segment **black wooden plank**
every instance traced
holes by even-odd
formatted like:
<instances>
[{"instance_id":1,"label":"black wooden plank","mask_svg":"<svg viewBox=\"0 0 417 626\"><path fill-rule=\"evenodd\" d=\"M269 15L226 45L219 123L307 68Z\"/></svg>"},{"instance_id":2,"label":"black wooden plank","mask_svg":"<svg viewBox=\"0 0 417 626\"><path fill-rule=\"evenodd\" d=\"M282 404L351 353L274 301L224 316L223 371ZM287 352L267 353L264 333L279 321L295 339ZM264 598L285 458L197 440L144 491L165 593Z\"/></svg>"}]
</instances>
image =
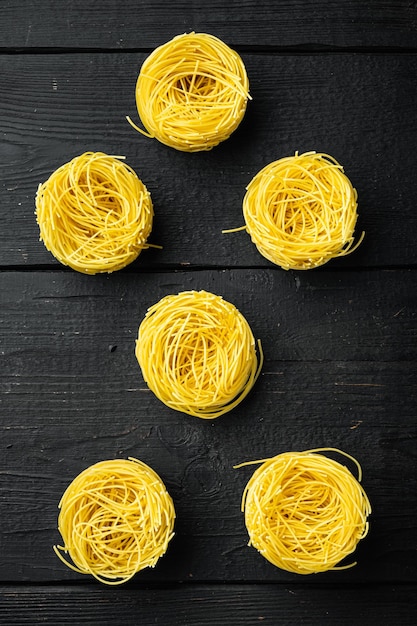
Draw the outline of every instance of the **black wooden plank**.
<instances>
[{"instance_id":1,"label":"black wooden plank","mask_svg":"<svg viewBox=\"0 0 417 626\"><path fill-rule=\"evenodd\" d=\"M205 289L222 296L236 305L247 318L256 337L262 339L266 360L276 362L298 361L303 362L334 361L411 362L417 360L417 273L412 270L402 270L335 272L283 272L278 269L265 270L221 270L181 271L135 274L117 273L106 275L88 276L74 272L42 272L36 273L4 272L0 274L3 327L3 348L16 358L17 372L32 374L50 372L51 359L64 364L68 374L96 375L97 358L127 374L132 365L123 361L134 347L137 329L148 307L167 294L192 289ZM111 353L110 344L118 345L118 350ZM45 361L45 350L49 360Z\"/></svg>"},{"instance_id":2,"label":"black wooden plank","mask_svg":"<svg viewBox=\"0 0 417 626\"><path fill-rule=\"evenodd\" d=\"M175 502L177 513L176 536L168 552L155 569L138 574L139 580L296 580L296 576L277 570L246 545L247 537L240 511L240 496L252 469L232 470L234 464L291 450L302 450L318 446L335 446L355 455L361 461L364 472L364 484L374 508L370 535L357 549L358 566L345 572L323 574L317 578L326 582L392 580L415 581L417 577L415 552L416 514L415 448L417 435L415 424L415 391L416 367L327 364L316 368L316 378L310 375L311 367L287 366L285 393L270 380L283 380L280 372L269 367L248 401L231 415L212 423L202 422L172 413L150 398L126 388L121 380L111 380L105 372L87 383L82 376L71 384L57 383L56 376L23 381L19 398L16 381L2 410L1 514L2 518L0 579L4 581L80 579L62 565L52 552L52 544L60 540L56 531L57 504L67 484L85 467L102 459L134 456L147 462L162 476ZM310 382L301 387L299 381L304 377Z\"/></svg>"},{"instance_id":3,"label":"black wooden plank","mask_svg":"<svg viewBox=\"0 0 417 626\"><path fill-rule=\"evenodd\" d=\"M415 25L417 18L416 3L400 0L381 3L377 0L347 0L342 3L332 0L326 1L290 0L284 3L279 2L244 0L214 0L208 3L189 0L167 3L162 0L125 1L122 5L108 0L83 2L72 0L60 6L50 0L35 4L29 0L19 0L2 6L2 19L0 23L0 46L7 48L65 47L104 48L122 49L155 47L176 34L192 30L212 33L237 46L339 46L343 47L366 46L415 46L417 42Z\"/></svg>"},{"instance_id":4,"label":"black wooden plank","mask_svg":"<svg viewBox=\"0 0 417 626\"><path fill-rule=\"evenodd\" d=\"M188 265L205 266L273 266L259 254L246 233L221 234L222 229L243 225L241 205L246 186L261 167L273 160L300 151L316 150L330 153L343 164L359 195L359 230L366 230L365 241L353 255L332 262L332 267L415 265L417 257L414 235L417 227L415 171L417 153L409 148L417 143L417 93L414 88L417 70L417 55L354 55L280 55L244 54L253 98L243 122L232 138L208 153L188 154L178 152L136 133L125 120L126 113L135 117L134 86L144 54L36 55L0 56L0 68L3 84L0 109L0 125L3 133L0 151L2 199L0 265L4 267L58 265L40 242L34 215L34 196L39 182L43 181L60 165L86 150L100 150L113 154L123 154L148 187L153 197L156 216L151 241L163 245L163 250L146 250L131 267L140 271L144 268Z\"/></svg>"},{"instance_id":5,"label":"black wooden plank","mask_svg":"<svg viewBox=\"0 0 417 626\"><path fill-rule=\"evenodd\" d=\"M104 626L122 623L127 626L162 624L172 626L192 626L217 625L246 626L260 624L274 626L278 624L311 625L365 626L383 624L387 626L410 626L415 624L416 606L416 587L408 585L358 586L320 586L265 584L260 586L250 585L176 585L166 588L149 588L131 585L125 589L103 588L88 586L60 587L0 587L0 624L4 626L24 626L38 624L74 624L86 626Z\"/></svg>"},{"instance_id":6,"label":"black wooden plank","mask_svg":"<svg viewBox=\"0 0 417 626\"><path fill-rule=\"evenodd\" d=\"M417 4L405 1L322 0L177 2L150 1L38 3L18 0L2 3L0 26L0 131L0 243L0 582L0 624L156 624L190 626L208 624L410 625L416 623L417 545L416 409L417 405L417 315L415 146L416 140ZM233 464L282 452L333 445L354 455L362 463L365 487L373 506L370 533L356 551L356 568L304 578L277 570L249 546L240 507L241 493L254 468L233 469ZM148 306L167 293L203 288L220 294L238 306L263 344L266 364L249 397L231 413L210 423L169 410L146 388L133 352L137 328ZM78 472L100 459L131 456L145 460L164 478L177 510L176 536L155 570L142 572L123 588L107 588L69 570L55 557L51 546L58 541L57 505L64 488ZM41 245L33 213L36 187L60 164L87 149L125 155L151 191L157 213L151 241L164 249L145 251L130 268L109 276L86 277L61 267ZM340 160L359 192L359 229L367 231L364 242L356 253L314 272L283 272L261 258L245 233L222 235L221 229L242 225L241 204L246 184L264 164L281 156L310 149L326 151ZM177 34L191 30L212 32L240 51L248 71L253 99L241 126L231 139L205 155L179 153L135 133L125 120L126 113L135 118L134 86L141 63L152 49Z\"/></svg>"},{"instance_id":7,"label":"black wooden plank","mask_svg":"<svg viewBox=\"0 0 417 626\"><path fill-rule=\"evenodd\" d=\"M68 482L85 467L104 458L136 456L153 466L165 481L177 506L176 538L154 571L140 573L139 580L295 581L297 576L279 571L246 546L247 538L240 509L240 496L252 469L233 470L233 464L292 450L334 445L358 457L364 468L364 484L374 507L371 534L357 550L359 565L350 571L320 575L316 581L332 582L387 581L417 581L415 542L417 513L415 464L416 424L416 312L417 274L413 271L323 272L295 274L290 272L235 270L88 277L70 272L4 273L0 275L3 323L1 341L3 354L0 476L2 491L0 503L0 578L4 581L79 580L57 560L50 546L58 540L56 528L57 503ZM134 340L145 309L164 295L186 289L207 289L221 295L238 306L263 344L266 361L260 378L248 399L234 411L211 423L168 410L147 390L134 357Z\"/></svg>"}]
</instances>

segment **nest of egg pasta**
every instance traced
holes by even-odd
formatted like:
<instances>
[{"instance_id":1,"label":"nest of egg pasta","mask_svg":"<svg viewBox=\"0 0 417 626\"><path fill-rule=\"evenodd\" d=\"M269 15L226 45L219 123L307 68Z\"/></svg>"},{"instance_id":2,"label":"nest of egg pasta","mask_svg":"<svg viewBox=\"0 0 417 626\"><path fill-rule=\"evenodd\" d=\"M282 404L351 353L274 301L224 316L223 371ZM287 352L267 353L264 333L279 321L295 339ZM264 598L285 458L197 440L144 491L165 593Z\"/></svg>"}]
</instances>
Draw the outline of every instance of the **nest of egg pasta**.
<instances>
[{"instance_id":1,"label":"nest of egg pasta","mask_svg":"<svg viewBox=\"0 0 417 626\"><path fill-rule=\"evenodd\" d=\"M136 85L136 102L138 113L145 130L135 125L129 117L126 118L136 130L145 135L156 139L168 146L181 151L192 152L209 150L228 138L238 127L244 116L249 96L249 83L245 67L241 57L221 40L211 34L191 32L177 36L154 50L142 65Z\"/></svg>"},{"instance_id":2,"label":"nest of egg pasta","mask_svg":"<svg viewBox=\"0 0 417 626\"><path fill-rule=\"evenodd\" d=\"M64 542L63 546L54 546L54 551L63 563L78 573L91 575L102 583L115 585L127 582L138 572L147 567L154 567L159 559L166 551L173 534L175 515L174 505L161 479L152 468L136 458L102 461L91 466L79 474L66 489L59 504L58 528Z\"/></svg>"},{"instance_id":3,"label":"nest of egg pasta","mask_svg":"<svg viewBox=\"0 0 417 626\"><path fill-rule=\"evenodd\" d=\"M331 259L347 255L355 250L363 240L364 232L355 243L354 232L357 220L357 193L351 182L345 174L341 165L332 157L324 153L309 152L280 159L269 164L256 174L248 186L243 201L243 213L247 231L258 250L264 257L284 269L307 270L323 265Z\"/></svg>"},{"instance_id":4,"label":"nest of egg pasta","mask_svg":"<svg viewBox=\"0 0 417 626\"><path fill-rule=\"evenodd\" d=\"M286 452L269 459L244 463L236 467L261 463L248 482L243 492L242 507L250 540L249 544L258 550L263 557L281 569L298 574L309 574L352 567L355 563L339 565L345 558L354 552L359 541L367 535L369 526L367 519L372 510L369 500L360 482L362 473L359 463L351 455L336 449L325 448L299 452ZM345 466L326 456L322 452L340 454L354 462L358 469L358 481Z\"/></svg>"},{"instance_id":5,"label":"nest of egg pasta","mask_svg":"<svg viewBox=\"0 0 417 626\"><path fill-rule=\"evenodd\" d=\"M258 342L259 360L253 335L248 322L235 306L219 296L203 291L188 291L166 296L150 308L140 325L136 345L136 356L146 384L161 401L172 409L205 419L212 419L231 411L247 396L259 375L263 359L261 347Z\"/></svg>"},{"instance_id":6,"label":"nest of egg pasta","mask_svg":"<svg viewBox=\"0 0 417 626\"><path fill-rule=\"evenodd\" d=\"M39 186L35 199L37 220L40 231L40 237L49 251L62 263L81 273L90 274L120 270L135 260L143 249L148 247L147 240L151 232L154 212L150 193L131 167L122 161L123 157L112 156L101 152L86 152L76 157L53 172L46 182Z\"/></svg>"}]
</instances>

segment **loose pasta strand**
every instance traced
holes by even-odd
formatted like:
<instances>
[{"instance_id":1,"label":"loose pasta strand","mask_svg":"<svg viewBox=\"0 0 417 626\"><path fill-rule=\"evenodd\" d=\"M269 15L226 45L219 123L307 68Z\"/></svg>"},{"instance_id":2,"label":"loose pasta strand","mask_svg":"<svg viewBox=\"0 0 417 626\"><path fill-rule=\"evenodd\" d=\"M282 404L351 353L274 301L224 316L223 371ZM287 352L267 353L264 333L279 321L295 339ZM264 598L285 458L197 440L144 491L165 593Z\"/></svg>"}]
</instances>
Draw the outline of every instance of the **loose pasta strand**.
<instances>
[{"instance_id":1,"label":"loose pasta strand","mask_svg":"<svg viewBox=\"0 0 417 626\"><path fill-rule=\"evenodd\" d=\"M57 525L65 545L52 547L60 560L77 573L90 574L104 584L117 585L126 582L142 569L155 566L158 560L166 551L173 534L175 515L173 502L159 476L146 464L134 458L98 462L86 469L73 480L64 493L59 504L60 512Z\"/></svg>"},{"instance_id":2,"label":"loose pasta strand","mask_svg":"<svg viewBox=\"0 0 417 626\"><path fill-rule=\"evenodd\" d=\"M209 34L192 32L188 34L179 35L154 50L143 64L136 85L136 102L139 116L145 129L141 129L127 117L130 124L138 131L146 136L155 138L166 145L178 150L190 152L209 150L229 137L236 129L244 116L249 96L249 84L244 64L239 55L219 39Z\"/></svg>"},{"instance_id":3,"label":"loose pasta strand","mask_svg":"<svg viewBox=\"0 0 417 626\"><path fill-rule=\"evenodd\" d=\"M285 269L305 270L323 265L331 259L349 254L356 250L364 238L363 232L355 243L354 232L357 219L357 193L338 162L333 157L322 153L309 152L299 155L296 151L295 156L282 158L265 166L252 180L248 186L243 201L243 212L246 229L259 252L273 263ZM222 232L233 232L241 229L229 229Z\"/></svg>"},{"instance_id":4,"label":"loose pasta strand","mask_svg":"<svg viewBox=\"0 0 417 626\"><path fill-rule=\"evenodd\" d=\"M135 260L141 251L148 246L146 242L152 228L153 216L153 206L149 192L131 167L122 161L124 157L112 156L99 152L86 152L58 168L38 189L35 200L37 221L40 229L40 237L49 251L62 263L82 273L91 274L118 270Z\"/></svg>"},{"instance_id":5,"label":"loose pasta strand","mask_svg":"<svg viewBox=\"0 0 417 626\"><path fill-rule=\"evenodd\" d=\"M360 481L362 473L359 462L350 455L335 448L319 448L302 452L287 452L268 459L247 462L234 466L237 468L253 464L261 464L247 483L242 496L242 510L250 539L249 544L256 548L266 559L281 569L300 574L307 574L348 568L354 566L354 562L347 565L339 565L344 558L354 552L359 541L366 536L369 527L367 519L371 511L371 505ZM356 464L359 477L358 481L345 466L326 456L320 452L335 452L348 458Z\"/></svg>"},{"instance_id":6,"label":"loose pasta strand","mask_svg":"<svg viewBox=\"0 0 417 626\"><path fill-rule=\"evenodd\" d=\"M252 388L260 373L263 361L262 346L258 341L259 358L258 362L254 337L246 320L234 306L220 297L205 291L188 291L167 296L151 307L140 325L136 345L136 356L146 384L161 401L172 409L205 419L212 419L232 410L244 399Z\"/></svg>"}]
</instances>

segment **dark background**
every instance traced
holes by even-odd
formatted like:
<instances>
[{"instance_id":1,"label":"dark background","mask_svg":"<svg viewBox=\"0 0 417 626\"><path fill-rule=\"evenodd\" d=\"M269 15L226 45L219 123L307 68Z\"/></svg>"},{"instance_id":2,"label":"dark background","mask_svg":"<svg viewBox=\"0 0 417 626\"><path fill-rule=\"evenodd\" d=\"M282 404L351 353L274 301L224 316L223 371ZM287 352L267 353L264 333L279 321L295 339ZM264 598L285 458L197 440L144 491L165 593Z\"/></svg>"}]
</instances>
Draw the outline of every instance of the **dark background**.
<instances>
[{"instance_id":1,"label":"dark background","mask_svg":"<svg viewBox=\"0 0 417 626\"><path fill-rule=\"evenodd\" d=\"M4 0L0 2L0 299L1 303L0 524L0 624L176 625L411 624L416 623L417 537L416 445L417 301L417 3L405 1L228 1L55 1ZM373 506L370 534L358 547L354 569L301 577L276 569L249 546L239 499L254 467L233 470L234 464L283 452L325 446L339 447L359 459L364 471L363 483ZM137 329L148 307L168 293L206 288L238 306L264 347L265 362L261 376L248 398L231 413L210 422L170 411L147 390L133 352ZM109 588L68 570L55 556L51 546L58 541L57 506L64 489L80 471L101 459L139 457L159 473L173 497L177 511L176 536L155 569L142 571L126 586ZM62 266L42 246L34 214L35 189L60 165L87 150L123 155L150 190L156 212L150 241L164 248L144 251L130 267L110 275L84 276ZM221 230L243 225L241 204L246 186L262 166L296 151L324 151L339 160L358 192L359 230L367 233L358 251L316 270L284 272L261 257L245 232L223 235ZM229 140L207 153L180 153L134 132L124 116L137 120L134 87L142 62L153 49L178 34L192 31L213 33L241 53L250 79L251 100L243 123Z\"/></svg>"}]
</instances>

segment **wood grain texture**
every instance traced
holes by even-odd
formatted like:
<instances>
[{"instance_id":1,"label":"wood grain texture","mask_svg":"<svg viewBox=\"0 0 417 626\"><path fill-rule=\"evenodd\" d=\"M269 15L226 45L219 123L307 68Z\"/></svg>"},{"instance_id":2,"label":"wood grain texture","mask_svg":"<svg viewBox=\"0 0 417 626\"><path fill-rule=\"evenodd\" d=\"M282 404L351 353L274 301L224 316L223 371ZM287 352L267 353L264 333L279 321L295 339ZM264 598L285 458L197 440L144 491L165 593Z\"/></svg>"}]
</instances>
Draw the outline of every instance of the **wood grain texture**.
<instances>
[{"instance_id":1,"label":"wood grain texture","mask_svg":"<svg viewBox=\"0 0 417 626\"><path fill-rule=\"evenodd\" d=\"M51 48L55 47L108 48L119 50L127 48L152 48L180 33L192 30L212 33L237 46L314 47L357 47L390 46L400 48L417 45L417 9L415 3L404 0L378 1L345 0L342 4L336 0L289 0L285 2L242 0L214 0L208 4L191 0L169 2L150 0L125 0L122 4L108 0L99 3L92 1L68 0L64 5L48 0L35 4L29 0L18 0L14 2L3 2L0 26L1 47L15 49Z\"/></svg>"},{"instance_id":2,"label":"wood grain texture","mask_svg":"<svg viewBox=\"0 0 417 626\"><path fill-rule=\"evenodd\" d=\"M415 171L417 167L416 152L409 148L417 143L416 107L417 55L354 55L291 55L245 54L244 58L251 81L252 101L242 124L230 139L208 153L186 154L171 149L134 131L124 118L128 114L137 119L134 95L136 78L145 54L120 54L31 55L0 56L3 90L0 102L0 126L3 132L0 148L2 209L0 219L2 234L0 266L57 267L58 263L39 241L39 232L34 215L34 198L37 188L57 167L86 150L99 150L112 154L122 154L146 184L153 198L156 218L150 241L162 245L163 249L144 251L128 271L188 265L207 267L273 267L258 252L246 233L222 234L222 229L241 226L244 222L241 208L246 185L264 165L281 157L309 150L324 151L338 159L358 191L359 203L358 232L365 229L366 237L359 249L350 256L332 261L334 268L346 267L415 265L417 261L414 233L417 229Z\"/></svg>"},{"instance_id":3,"label":"wood grain texture","mask_svg":"<svg viewBox=\"0 0 417 626\"><path fill-rule=\"evenodd\" d=\"M172 1L152 0L39 2L1 1L0 40L0 432L0 626L38 624L203 626L212 625L412 626L417 622L417 478L416 469L417 347L416 157L417 129L417 3L406 0L286 0ZM302 578L276 569L249 546L239 499L253 468L232 469L234 464L287 451L334 445L354 455L363 464L364 486L373 505L370 533L354 554L359 564L349 570ZM230 413L210 423L169 410L147 389L134 355L136 332L147 308L164 295L187 289L208 289L234 303L246 317L266 354L261 376L245 401ZM177 509L176 536L154 570L142 572L122 588L107 588L68 570L56 557L58 501L69 482L87 466L104 458L140 457L162 475ZM37 186L59 166L86 149L124 155L151 191L156 213L151 242L164 247L143 252L132 266L111 275L83 276L60 266L41 244L33 210ZM264 164L297 151L323 150L339 160L359 193L359 231L366 230L364 242L354 254L310 272L284 272L261 257L245 232L223 235L220 230L243 225L241 206L246 185ZM151 50L178 34L192 30L213 33L240 52L248 72L252 98L242 124L229 140L208 153L181 154L134 132L124 115L137 119L133 90L142 63Z\"/></svg>"},{"instance_id":4,"label":"wood grain texture","mask_svg":"<svg viewBox=\"0 0 417 626\"><path fill-rule=\"evenodd\" d=\"M79 579L57 560L50 546L59 539L56 529L57 504L67 484L85 467L104 458L137 456L152 466L164 479L177 507L176 539L155 570L139 574L140 581L241 581L248 580L294 581L298 577L278 570L249 548L239 502L243 490L252 469L233 470L234 463L271 456L280 452L326 446L338 447L356 456L364 467L364 484L374 508L371 534L357 549L358 566L345 572L326 573L319 579L326 582L417 581L417 565L414 550L417 511L415 498L416 390L416 275L414 271L314 272L297 275L276 270L234 270L135 274L89 277L70 272L1 273L0 282L2 298L3 394L0 474L4 496L1 501L0 580L58 581ZM133 354L137 328L148 307L164 295L188 289L208 289L237 305L264 346L265 364L261 376L247 400L231 413L210 423L169 410L147 389Z\"/></svg>"},{"instance_id":5,"label":"wood grain texture","mask_svg":"<svg viewBox=\"0 0 417 626\"><path fill-rule=\"evenodd\" d=\"M0 625L5 626L15 625L24 626L39 624L94 626L105 626L123 623L124 626L137 626L138 620L142 626L164 625L175 626L225 626L253 626L257 624L272 626L279 624L338 626L367 626L372 623L388 626L411 626L415 624L416 602L413 586L389 585L379 587L367 586L335 586L292 584L232 585L172 585L168 587L145 587L132 584L122 589L104 589L97 586L47 587L0 587Z\"/></svg>"}]
</instances>

